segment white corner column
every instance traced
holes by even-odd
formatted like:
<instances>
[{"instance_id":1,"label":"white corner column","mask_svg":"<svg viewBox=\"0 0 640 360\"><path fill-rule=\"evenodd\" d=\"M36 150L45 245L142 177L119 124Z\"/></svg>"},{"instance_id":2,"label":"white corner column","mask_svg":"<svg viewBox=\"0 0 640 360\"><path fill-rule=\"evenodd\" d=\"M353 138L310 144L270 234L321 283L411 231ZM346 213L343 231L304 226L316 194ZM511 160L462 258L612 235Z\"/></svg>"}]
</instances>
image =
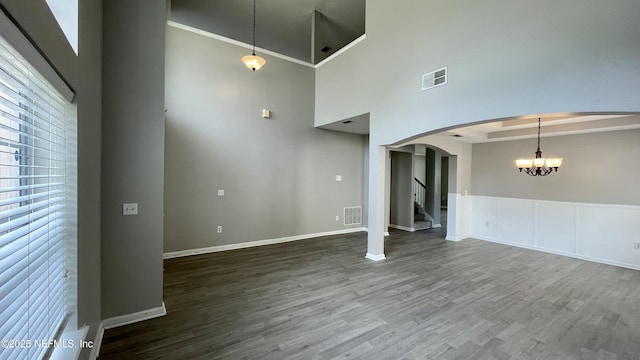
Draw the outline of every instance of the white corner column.
<instances>
[{"instance_id":1,"label":"white corner column","mask_svg":"<svg viewBox=\"0 0 640 360\"><path fill-rule=\"evenodd\" d=\"M369 223L368 230L368 244L366 258L376 261L385 259L384 250L385 214L385 209L387 205L385 201L385 180L387 175L386 152L385 147L376 145L371 142L370 146L369 169L369 191L368 214Z\"/></svg>"}]
</instances>

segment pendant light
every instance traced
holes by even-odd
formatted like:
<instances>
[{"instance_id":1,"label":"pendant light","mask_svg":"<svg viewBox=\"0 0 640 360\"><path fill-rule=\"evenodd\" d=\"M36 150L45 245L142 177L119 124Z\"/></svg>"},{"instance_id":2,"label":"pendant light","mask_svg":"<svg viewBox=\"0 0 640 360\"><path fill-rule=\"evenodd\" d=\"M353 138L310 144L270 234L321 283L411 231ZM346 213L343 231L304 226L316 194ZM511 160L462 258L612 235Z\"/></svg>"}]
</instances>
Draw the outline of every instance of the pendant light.
<instances>
[{"instance_id":1,"label":"pendant light","mask_svg":"<svg viewBox=\"0 0 640 360\"><path fill-rule=\"evenodd\" d=\"M522 159L516 160L516 165L521 173L524 173L531 176L546 176L555 171L557 172L562 163L563 158L556 158L546 159L542 158L542 153L540 149L540 132L541 120L539 117L538 122L538 144L534 159Z\"/></svg>"},{"instance_id":2,"label":"pendant light","mask_svg":"<svg viewBox=\"0 0 640 360\"><path fill-rule=\"evenodd\" d=\"M263 58L255 54L255 46L256 40L255 42L256 26L256 0L254 0L253 5L253 50L251 55L247 55L242 58L242 62L250 69L254 71L259 69L267 62Z\"/></svg>"}]
</instances>

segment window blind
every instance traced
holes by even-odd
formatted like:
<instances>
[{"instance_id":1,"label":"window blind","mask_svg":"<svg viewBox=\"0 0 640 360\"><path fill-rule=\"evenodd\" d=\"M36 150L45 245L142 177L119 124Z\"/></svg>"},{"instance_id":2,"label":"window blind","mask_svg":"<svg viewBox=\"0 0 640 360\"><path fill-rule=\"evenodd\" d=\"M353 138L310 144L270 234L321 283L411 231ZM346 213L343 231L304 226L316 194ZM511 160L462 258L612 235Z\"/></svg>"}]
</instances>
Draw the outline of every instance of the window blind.
<instances>
[{"instance_id":1,"label":"window blind","mask_svg":"<svg viewBox=\"0 0 640 360\"><path fill-rule=\"evenodd\" d=\"M39 359L44 357L52 344L43 342L54 339L66 316L65 289L65 219L66 198L65 194L66 140L66 100L41 76L0 36L0 339L7 340L0 349L0 359Z\"/></svg>"}]
</instances>

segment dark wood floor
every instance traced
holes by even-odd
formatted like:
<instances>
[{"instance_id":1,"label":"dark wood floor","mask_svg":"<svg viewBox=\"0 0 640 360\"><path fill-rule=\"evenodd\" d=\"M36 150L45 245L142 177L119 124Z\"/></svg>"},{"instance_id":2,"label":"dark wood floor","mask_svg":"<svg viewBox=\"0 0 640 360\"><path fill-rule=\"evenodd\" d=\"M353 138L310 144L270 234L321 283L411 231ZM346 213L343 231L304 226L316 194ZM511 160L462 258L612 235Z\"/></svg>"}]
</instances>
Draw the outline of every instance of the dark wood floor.
<instances>
[{"instance_id":1,"label":"dark wood floor","mask_svg":"<svg viewBox=\"0 0 640 360\"><path fill-rule=\"evenodd\" d=\"M464 240L458 243L446 242L438 229L413 233L393 232L386 242L387 260L375 263L366 259L366 234L320 238L284 244L175 259L165 261L165 302L168 313L163 317L106 331L99 359L487 359L640 359L640 272L476 240Z\"/></svg>"}]
</instances>

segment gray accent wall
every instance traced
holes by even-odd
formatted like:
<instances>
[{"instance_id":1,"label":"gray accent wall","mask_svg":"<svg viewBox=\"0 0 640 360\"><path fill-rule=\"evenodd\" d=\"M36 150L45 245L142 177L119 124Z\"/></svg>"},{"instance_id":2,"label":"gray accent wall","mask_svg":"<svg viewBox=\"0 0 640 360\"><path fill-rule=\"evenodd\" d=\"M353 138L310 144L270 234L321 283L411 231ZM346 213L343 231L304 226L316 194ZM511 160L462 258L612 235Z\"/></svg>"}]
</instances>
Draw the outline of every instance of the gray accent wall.
<instances>
[{"instance_id":1,"label":"gray accent wall","mask_svg":"<svg viewBox=\"0 0 640 360\"><path fill-rule=\"evenodd\" d=\"M390 225L397 225L409 228L413 227L413 191L412 187L414 175L413 174L413 154L408 152L390 151L391 167L390 192Z\"/></svg>"},{"instance_id":2,"label":"gray accent wall","mask_svg":"<svg viewBox=\"0 0 640 360\"><path fill-rule=\"evenodd\" d=\"M78 126L78 325L91 325L87 339L94 339L98 323L102 320L101 313L102 300L101 283L101 180L102 118L102 0L98 1L79 1L78 6L79 13L78 62L77 106ZM82 358L88 358L89 349L85 349Z\"/></svg>"},{"instance_id":3,"label":"gray accent wall","mask_svg":"<svg viewBox=\"0 0 640 360\"><path fill-rule=\"evenodd\" d=\"M165 219L165 252L170 252L342 230L361 226L343 227L342 211L345 206L362 206L366 137L362 136L314 128L314 69L265 55L266 65L254 73L241 64L240 58L248 53L247 49L170 26L167 30L166 75L166 94ZM262 109L271 110L271 119L262 118ZM217 196L217 190L224 190L224 196ZM342 175L342 181L336 181L336 175ZM215 230L222 225L222 234Z\"/></svg>"},{"instance_id":4,"label":"gray accent wall","mask_svg":"<svg viewBox=\"0 0 640 360\"><path fill-rule=\"evenodd\" d=\"M487 143L473 145L471 187L473 195L589 203L608 204L640 205L640 191L637 190L640 177L640 152L638 148L640 141L640 129L576 135L541 138L541 149L544 157L562 157L564 161L558 172L544 177L532 177L519 173L514 160L521 158L533 158L537 146L536 139L532 139Z\"/></svg>"},{"instance_id":5,"label":"gray accent wall","mask_svg":"<svg viewBox=\"0 0 640 360\"><path fill-rule=\"evenodd\" d=\"M164 99L165 30L166 24L165 0L140 1L120 0L104 1L103 74L102 188L102 317L109 318L162 306L162 276L164 165ZM122 207L125 202L138 203L139 214L135 216L122 216Z\"/></svg>"}]
</instances>

